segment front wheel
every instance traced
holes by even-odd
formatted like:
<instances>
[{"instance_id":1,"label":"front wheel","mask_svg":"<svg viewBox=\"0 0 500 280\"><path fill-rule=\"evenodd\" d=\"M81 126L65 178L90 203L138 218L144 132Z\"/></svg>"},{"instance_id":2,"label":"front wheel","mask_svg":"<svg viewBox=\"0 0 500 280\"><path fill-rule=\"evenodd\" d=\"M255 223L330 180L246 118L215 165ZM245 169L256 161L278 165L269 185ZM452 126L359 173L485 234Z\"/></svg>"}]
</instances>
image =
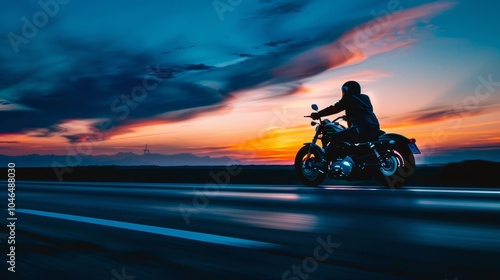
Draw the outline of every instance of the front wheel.
<instances>
[{"instance_id":1,"label":"front wheel","mask_svg":"<svg viewBox=\"0 0 500 280\"><path fill-rule=\"evenodd\" d=\"M321 151L315 147L311 147L309 156L309 146L303 146L298 152L295 158L295 170L300 179L304 185L309 186L316 186L322 182L325 178L326 174L320 171L322 167L322 160L323 156Z\"/></svg>"},{"instance_id":2,"label":"front wheel","mask_svg":"<svg viewBox=\"0 0 500 280\"><path fill-rule=\"evenodd\" d=\"M375 176L378 182L382 185L391 188L399 188L404 185L413 175L415 171L415 159L412 153L408 147L402 147L391 150L384 151L381 155L384 160L384 162L380 167Z\"/></svg>"}]
</instances>

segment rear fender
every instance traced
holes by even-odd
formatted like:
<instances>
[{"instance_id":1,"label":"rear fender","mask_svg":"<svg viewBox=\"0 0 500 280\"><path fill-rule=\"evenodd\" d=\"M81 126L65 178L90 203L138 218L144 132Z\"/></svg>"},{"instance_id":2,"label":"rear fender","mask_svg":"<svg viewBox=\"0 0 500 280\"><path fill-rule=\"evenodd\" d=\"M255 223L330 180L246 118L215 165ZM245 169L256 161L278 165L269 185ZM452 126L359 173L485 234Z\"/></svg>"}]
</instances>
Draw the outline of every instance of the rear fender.
<instances>
[{"instance_id":1,"label":"rear fender","mask_svg":"<svg viewBox=\"0 0 500 280\"><path fill-rule=\"evenodd\" d=\"M413 154L419 154L421 153L416 144L416 140L412 138L413 139L410 139L404 136L399 134L390 133L388 134L383 134L383 135L379 137L379 141L383 141L392 140L396 142L394 145L408 147L406 148L410 149Z\"/></svg>"},{"instance_id":2,"label":"rear fender","mask_svg":"<svg viewBox=\"0 0 500 280\"><path fill-rule=\"evenodd\" d=\"M410 139L402 135L393 133L387 133L389 134L384 134L381 136L379 138L380 141L387 140L392 140L396 141L396 143L400 144L402 143L407 144L405 143L410 143Z\"/></svg>"}]
</instances>

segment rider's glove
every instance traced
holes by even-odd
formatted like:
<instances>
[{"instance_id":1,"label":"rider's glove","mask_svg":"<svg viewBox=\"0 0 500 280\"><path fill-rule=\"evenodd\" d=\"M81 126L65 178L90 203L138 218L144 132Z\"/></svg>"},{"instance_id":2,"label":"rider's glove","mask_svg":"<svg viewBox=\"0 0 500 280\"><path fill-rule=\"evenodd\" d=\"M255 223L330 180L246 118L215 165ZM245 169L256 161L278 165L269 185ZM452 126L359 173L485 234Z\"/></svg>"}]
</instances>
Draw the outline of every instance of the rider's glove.
<instances>
[{"instance_id":1,"label":"rider's glove","mask_svg":"<svg viewBox=\"0 0 500 280\"><path fill-rule=\"evenodd\" d=\"M313 113L311 113L311 118L315 120L319 119L320 117L319 113L315 112Z\"/></svg>"}]
</instances>

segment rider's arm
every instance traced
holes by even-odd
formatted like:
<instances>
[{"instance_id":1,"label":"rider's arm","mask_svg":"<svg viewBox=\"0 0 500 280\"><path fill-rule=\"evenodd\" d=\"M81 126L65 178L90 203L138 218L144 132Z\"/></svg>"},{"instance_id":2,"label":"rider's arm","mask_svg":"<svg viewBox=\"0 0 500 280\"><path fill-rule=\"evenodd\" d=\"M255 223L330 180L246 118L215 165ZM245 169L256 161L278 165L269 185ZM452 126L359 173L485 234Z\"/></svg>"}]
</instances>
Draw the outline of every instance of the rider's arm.
<instances>
[{"instance_id":1,"label":"rider's arm","mask_svg":"<svg viewBox=\"0 0 500 280\"><path fill-rule=\"evenodd\" d=\"M335 104L328 107L324 109L319 111L318 114L321 118L322 117L338 113L346 109L347 107L347 99L345 95L344 97Z\"/></svg>"}]
</instances>

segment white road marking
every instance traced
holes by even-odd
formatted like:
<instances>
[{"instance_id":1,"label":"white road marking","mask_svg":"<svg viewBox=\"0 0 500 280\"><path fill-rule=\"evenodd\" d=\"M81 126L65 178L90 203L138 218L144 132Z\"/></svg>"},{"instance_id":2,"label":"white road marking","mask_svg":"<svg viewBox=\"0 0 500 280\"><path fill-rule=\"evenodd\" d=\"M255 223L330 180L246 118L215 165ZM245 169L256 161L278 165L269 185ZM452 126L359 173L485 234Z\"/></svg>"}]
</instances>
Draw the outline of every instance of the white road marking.
<instances>
[{"instance_id":1,"label":"white road marking","mask_svg":"<svg viewBox=\"0 0 500 280\"><path fill-rule=\"evenodd\" d=\"M95 218L73 215L26 209L17 209L17 212L27 214L53 218L74 221L124 229L137 231L185 239L235 247L246 248L267 248L276 247L279 245L270 243L238 238L224 236L211 234L188 231L154 226L132 223L103 219Z\"/></svg>"},{"instance_id":2,"label":"white road marking","mask_svg":"<svg viewBox=\"0 0 500 280\"><path fill-rule=\"evenodd\" d=\"M500 194L500 190L497 189L493 190L477 189L479 190L469 189L465 189L455 188L449 187L449 189L436 188L428 187L429 188L423 187L406 187L399 189L393 189L381 187L359 186L324 186L323 189L333 190L337 190L342 191L340 190L352 191L350 190L359 191L384 191L388 192L399 191L399 192L404 191L421 192L444 193L450 193L473 194Z\"/></svg>"},{"instance_id":3,"label":"white road marking","mask_svg":"<svg viewBox=\"0 0 500 280\"><path fill-rule=\"evenodd\" d=\"M449 189L451 190L443 189L417 189L410 188L406 189L402 189L404 190L418 192L428 192L447 193L461 193L466 194L464 193L477 194L500 194L500 191L488 190L465 190Z\"/></svg>"}]
</instances>

